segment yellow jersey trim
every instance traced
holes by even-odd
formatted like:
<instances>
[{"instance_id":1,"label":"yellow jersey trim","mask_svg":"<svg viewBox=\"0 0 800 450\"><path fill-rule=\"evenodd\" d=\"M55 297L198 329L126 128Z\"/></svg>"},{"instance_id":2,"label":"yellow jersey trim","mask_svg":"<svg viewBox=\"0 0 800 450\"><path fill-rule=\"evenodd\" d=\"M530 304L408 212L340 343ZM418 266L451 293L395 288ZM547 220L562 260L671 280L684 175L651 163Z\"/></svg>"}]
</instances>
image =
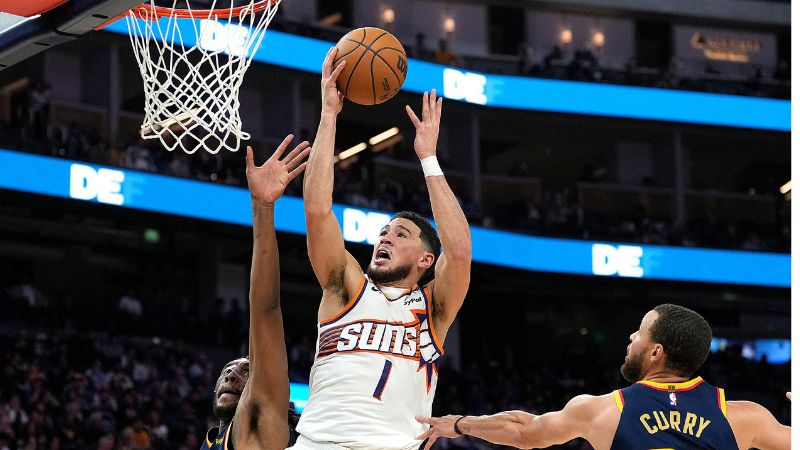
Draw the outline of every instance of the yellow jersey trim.
<instances>
[{"instance_id":1,"label":"yellow jersey trim","mask_svg":"<svg viewBox=\"0 0 800 450\"><path fill-rule=\"evenodd\" d=\"M231 422L226 431L224 438L224 450L229 450L228 445L229 440L234 426L233 422L235 418L236 417L232 418Z\"/></svg>"},{"instance_id":2,"label":"yellow jersey trim","mask_svg":"<svg viewBox=\"0 0 800 450\"><path fill-rule=\"evenodd\" d=\"M680 383L664 383L645 380L639 381L638 384L642 384L648 386L660 389L668 389L671 387L675 389L687 389L691 388L704 381L700 376L688 381Z\"/></svg>"},{"instance_id":3,"label":"yellow jersey trim","mask_svg":"<svg viewBox=\"0 0 800 450\"><path fill-rule=\"evenodd\" d=\"M718 388L719 396L719 404L724 417L728 418L727 417L727 409L725 395L724 389L720 388Z\"/></svg>"},{"instance_id":4,"label":"yellow jersey trim","mask_svg":"<svg viewBox=\"0 0 800 450\"><path fill-rule=\"evenodd\" d=\"M614 392L613 390L613 396L620 413L623 411L624 405L620 396L620 394L619 390L615 390Z\"/></svg>"},{"instance_id":5,"label":"yellow jersey trim","mask_svg":"<svg viewBox=\"0 0 800 450\"><path fill-rule=\"evenodd\" d=\"M208 432L207 431L206 438L206 443L210 450L210 447L211 449L213 445L212 441L209 440Z\"/></svg>"}]
</instances>

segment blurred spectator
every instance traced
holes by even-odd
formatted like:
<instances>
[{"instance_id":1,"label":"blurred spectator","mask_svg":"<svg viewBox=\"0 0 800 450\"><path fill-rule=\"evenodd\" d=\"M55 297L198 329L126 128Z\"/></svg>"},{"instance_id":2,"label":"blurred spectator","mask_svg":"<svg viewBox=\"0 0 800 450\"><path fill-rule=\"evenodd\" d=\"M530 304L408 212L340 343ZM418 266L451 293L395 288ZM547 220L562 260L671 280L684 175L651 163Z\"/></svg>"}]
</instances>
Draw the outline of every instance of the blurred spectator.
<instances>
[{"instance_id":1,"label":"blurred spectator","mask_svg":"<svg viewBox=\"0 0 800 450\"><path fill-rule=\"evenodd\" d=\"M128 332L137 329L142 315L142 305L140 300L136 297L136 293L134 289L129 289L120 299L118 303L119 323L121 332Z\"/></svg>"},{"instance_id":2,"label":"blurred spectator","mask_svg":"<svg viewBox=\"0 0 800 450\"><path fill-rule=\"evenodd\" d=\"M543 59L543 65L545 69L549 69L553 67L553 63L556 61L560 61L563 57L563 53L562 49L558 46L554 45L551 50L547 53Z\"/></svg>"},{"instance_id":3,"label":"blurred spectator","mask_svg":"<svg viewBox=\"0 0 800 450\"><path fill-rule=\"evenodd\" d=\"M415 39L414 43L412 56L419 59L430 59L430 52L427 47L426 40L426 36L423 32L419 32L415 34Z\"/></svg>"},{"instance_id":4,"label":"blurred spectator","mask_svg":"<svg viewBox=\"0 0 800 450\"><path fill-rule=\"evenodd\" d=\"M51 89L49 84L38 80L35 84L33 89L30 94L29 106L33 132L33 136L36 141L43 142L47 135L47 129L49 122Z\"/></svg>"},{"instance_id":5,"label":"blurred spectator","mask_svg":"<svg viewBox=\"0 0 800 450\"><path fill-rule=\"evenodd\" d=\"M576 50L573 55L573 59L568 66L568 73L570 78L585 81L599 81L602 77L597 69L598 61L592 52L586 48L582 50Z\"/></svg>"},{"instance_id":6,"label":"blurred spectator","mask_svg":"<svg viewBox=\"0 0 800 450\"><path fill-rule=\"evenodd\" d=\"M237 353L206 345L200 350L190 350L185 341L178 343L133 337L120 338L92 332L33 334L24 329L0 327L0 368L0 448L69 449L196 450L209 424L214 422L211 412L211 389L222 363ZM461 354L463 370L457 370L444 359L433 412L474 415L514 409L538 412L562 408L568 399L579 393L601 394L625 384L619 377L619 361L595 340L582 344L561 339L549 327L531 327L530 341L544 342L539 336L553 336L550 351L528 352L530 345L506 345L497 353L486 342L475 345L473 351ZM790 381L790 364L776 365L744 358L746 348L731 343L710 357L699 374L726 389L731 398L754 400L766 405L784 423L789 423L789 404L782 396ZM314 327L304 330L287 326L287 348L291 381L306 382L314 353ZM499 448L469 438L439 447L484 450ZM569 191L552 193L545 202L565 211L572 208ZM553 448L558 449L589 449L580 440ZM216 353L217 363L207 357Z\"/></svg>"},{"instance_id":7,"label":"blurred spectator","mask_svg":"<svg viewBox=\"0 0 800 450\"><path fill-rule=\"evenodd\" d=\"M532 63L533 48L524 40L520 42L517 51L517 55L519 59L518 68L518 73L522 75L528 74L531 69Z\"/></svg>"},{"instance_id":8,"label":"blurred spectator","mask_svg":"<svg viewBox=\"0 0 800 450\"><path fill-rule=\"evenodd\" d=\"M763 71L761 67L757 65L751 67L749 76L745 83L745 87L749 90L754 93L760 91L763 78Z\"/></svg>"},{"instance_id":9,"label":"blurred spectator","mask_svg":"<svg viewBox=\"0 0 800 450\"><path fill-rule=\"evenodd\" d=\"M775 71L774 76L775 80L785 81L789 81L791 78L790 69L790 65L784 60L780 60Z\"/></svg>"},{"instance_id":10,"label":"blurred spectator","mask_svg":"<svg viewBox=\"0 0 800 450\"><path fill-rule=\"evenodd\" d=\"M435 53L435 60L440 64L453 66L458 64L458 57L454 53L450 51L449 47L449 43L447 39L443 38L439 40L439 47Z\"/></svg>"}]
</instances>

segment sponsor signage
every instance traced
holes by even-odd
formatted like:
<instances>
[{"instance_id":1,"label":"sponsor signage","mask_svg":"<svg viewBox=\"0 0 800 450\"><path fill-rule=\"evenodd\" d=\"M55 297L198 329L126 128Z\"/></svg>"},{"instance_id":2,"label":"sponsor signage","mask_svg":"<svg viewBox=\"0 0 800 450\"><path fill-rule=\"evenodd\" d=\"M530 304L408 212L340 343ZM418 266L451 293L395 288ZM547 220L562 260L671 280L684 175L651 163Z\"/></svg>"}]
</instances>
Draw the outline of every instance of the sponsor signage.
<instances>
[{"instance_id":1,"label":"sponsor signage","mask_svg":"<svg viewBox=\"0 0 800 450\"><path fill-rule=\"evenodd\" d=\"M790 101L784 100L594 83L487 74L469 71L409 58L408 73L402 90L418 93L434 88L449 99L492 107L562 113L747 128L783 131L790 131ZM322 62L327 51L334 43L267 29L264 40L255 51L254 61L319 74ZM191 20L182 19L178 29L186 46L196 44L196 27L200 27L200 47L215 51L222 50L235 54L243 51L248 31L240 25L210 24L193 24ZM117 21L103 30L128 35L126 21ZM699 51L690 46L691 37L697 30L693 29L683 44L691 53ZM762 38L760 58L768 57L767 45Z\"/></svg>"},{"instance_id":2,"label":"sponsor signage","mask_svg":"<svg viewBox=\"0 0 800 450\"><path fill-rule=\"evenodd\" d=\"M786 254L644 245L634 245L538 237L471 226L474 262L532 271L594 276L669 280L782 287L790 287L790 256ZM96 165L0 149L0 188L50 196L245 226L252 226L249 192L243 188ZM333 210L341 226L344 239L353 243L371 245L377 241L380 229L391 219L393 213L334 204ZM276 204L275 225L278 231L305 235L305 218L301 198L285 196Z\"/></svg>"}]
</instances>

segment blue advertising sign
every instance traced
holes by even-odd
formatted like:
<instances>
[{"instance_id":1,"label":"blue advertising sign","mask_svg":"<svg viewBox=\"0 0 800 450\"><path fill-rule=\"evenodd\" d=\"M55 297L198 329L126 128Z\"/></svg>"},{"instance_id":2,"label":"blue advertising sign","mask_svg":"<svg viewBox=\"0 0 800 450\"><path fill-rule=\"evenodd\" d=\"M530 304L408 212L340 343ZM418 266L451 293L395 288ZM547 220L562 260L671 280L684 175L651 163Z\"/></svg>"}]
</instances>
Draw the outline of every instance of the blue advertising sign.
<instances>
[{"instance_id":1,"label":"blue advertising sign","mask_svg":"<svg viewBox=\"0 0 800 450\"><path fill-rule=\"evenodd\" d=\"M784 287L790 287L790 255L784 254L644 245L620 244L537 237L472 226L473 259L477 262L534 271L582 275ZM245 226L252 226L249 192L243 188L108 167L0 149L0 188L213 221ZM333 209L341 226L345 241L372 245L378 237L379 229L392 218L390 213L334 204ZM301 198L285 196L276 204L275 223L278 231L305 235L305 219Z\"/></svg>"},{"instance_id":2,"label":"blue advertising sign","mask_svg":"<svg viewBox=\"0 0 800 450\"><path fill-rule=\"evenodd\" d=\"M790 101L773 99L594 83L487 74L469 71L410 58L408 73L403 90L418 93L434 88L447 98L486 106L563 113L748 128L790 132ZM333 43L276 31L268 30L260 47L255 50L254 61L320 74L322 62L327 51ZM201 35L201 46L210 50L228 48L231 53L244 51L241 30L219 30L220 26L241 28L237 25L220 25L205 28L208 32ZM187 19L179 21L180 34L185 45L194 45L197 41L195 29L205 29ZM106 31L128 35L127 25L123 19L105 27ZM218 42L231 36L237 38L229 42Z\"/></svg>"}]
</instances>

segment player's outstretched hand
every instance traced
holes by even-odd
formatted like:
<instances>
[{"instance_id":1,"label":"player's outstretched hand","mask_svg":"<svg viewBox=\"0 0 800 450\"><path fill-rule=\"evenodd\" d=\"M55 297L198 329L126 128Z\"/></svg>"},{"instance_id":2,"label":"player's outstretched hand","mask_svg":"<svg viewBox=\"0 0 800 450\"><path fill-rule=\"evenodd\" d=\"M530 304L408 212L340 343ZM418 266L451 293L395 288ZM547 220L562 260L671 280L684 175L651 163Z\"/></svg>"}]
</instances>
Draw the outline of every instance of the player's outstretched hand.
<instances>
[{"instance_id":1,"label":"player's outstretched hand","mask_svg":"<svg viewBox=\"0 0 800 450\"><path fill-rule=\"evenodd\" d=\"M459 437L455 431L454 424L462 416L454 415L450 415L442 417L431 417L429 418L416 416L416 420L421 423L430 425L430 428L424 433L415 439L422 440L428 439L424 450L429 450L440 436L441 437L451 439Z\"/></svg>"},{"instance_id":2,"label":"player's outstretched hand","mask_svg":"<svg viewBox=\"0 0 800 450\"><path fill-rule=\"evenodd\" d=\"M791 402L792 398L792 392L787 392L786 395L786 396Z\"/></svg>"},{"instance_id":3,"label":"player's outstretched hand","mask_svg":"<svg viewBox=\"0 0 800 450\"><path fill-rule=\"evenodd\" d=\"M273 204L283 194L285 189L292 180L305 170L307 157L311 150L309 142L305 141L295 147L285 158L281 158L290 143L294 140L294 135L290 134L283 141L269 159L262 166L255 166L252 147L248 146L246 158L247 162L246 173L248 185L252 198L269 205Z\"/></svg>"},{"instance_id":4,"label":"player's outstretched hand","mask_svg":"<svg viewBox=\"0 0 800 450\"><path fill-rule=\"evenodd\" d=\"M344 95L338 90L337 81L338 77L346 65L346 60L342 59L334 69L333 65L338 49L333 46L327 53L322 66L321 92L322 96L322 112L332 112L336 114L342 111Z\"/></svg>"},{"instance_id":5,"label":"player's outstretched hand","mask_svg":"<svg viewBox=\"0 0 800 450\"><path fill-rule=\"evenodd\" d=\"M406 111L416 130L416 137L414 143L414 148L416 153L420 160L430 156L435 156L440 124L442 108L442 98L437 98L435 89L432 89L430 96L427 91L423 94L422 115L422 120L419 119L410 106L406 105Z\"/></svg>"}]
</instances>

